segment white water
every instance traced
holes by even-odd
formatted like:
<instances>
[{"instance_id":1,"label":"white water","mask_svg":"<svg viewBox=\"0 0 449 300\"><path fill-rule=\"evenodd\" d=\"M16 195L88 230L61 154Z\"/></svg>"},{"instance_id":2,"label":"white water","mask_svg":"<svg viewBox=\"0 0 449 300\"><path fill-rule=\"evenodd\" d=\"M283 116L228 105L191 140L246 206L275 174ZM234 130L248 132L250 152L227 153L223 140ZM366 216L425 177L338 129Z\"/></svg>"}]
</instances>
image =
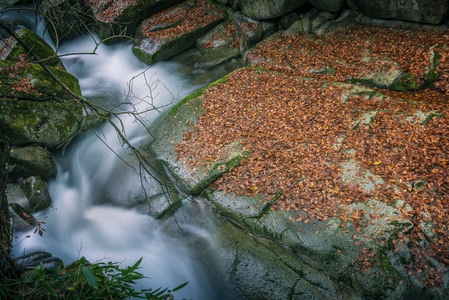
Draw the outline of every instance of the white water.
<instances>
[{"instance_id":1,"label":"white water","mask_svg":"<svg viewBox=\"0 0 449 300\"><path fill-rule=\"evenodd\" d=\"M213 261L212 254L216 246L206 231L193 225L187 226L181 231L174 222L163 224L147 215L129 209L113 206L111 202L125 202L139 185L140 179L138 172L127 166L117 155L127 159L126 152L112 127L105 125L102 130L87 134L81 138L58 157L58 177L48 184L53 202L52 208L35 217L45 222L43 236L30 232L18 232L14 242L15 255L19 256L36 251L47 251L60 258L67 264L82 256L93 262L100 260L105 261L121 262L123 266L130 265L143 256L140 272L149 278L139 282L138 288L174 287L188 280L188 285L175 294L177 298L205 299L218 299L217 283L210 279L216 277L215 270L210 270L207 261ZM168 105L175 97L187 95L193 89L174 70L175 65L168 63L158 64L149 69L134 57L128 44L99 47L96 55L77 55L64 57L64 62L71 73L78 77L84 96L104 106L111 106L125 99L125 95L129 95L130 80L145 71L146 76L139 76L131 82L134 97L127 99L137 104L140 111L148 107L149 94L153 95L152 106ZM95 46L90 36L67 43L60 48L59 53L91 52ZM145 135L145 129L127 115L123 115L122 121L126 129L125 133L136 145ZM153 110L144 118L151 121L157 115ZM164 84L154 85L158 81Z\"/></svg>"}]
</instances>

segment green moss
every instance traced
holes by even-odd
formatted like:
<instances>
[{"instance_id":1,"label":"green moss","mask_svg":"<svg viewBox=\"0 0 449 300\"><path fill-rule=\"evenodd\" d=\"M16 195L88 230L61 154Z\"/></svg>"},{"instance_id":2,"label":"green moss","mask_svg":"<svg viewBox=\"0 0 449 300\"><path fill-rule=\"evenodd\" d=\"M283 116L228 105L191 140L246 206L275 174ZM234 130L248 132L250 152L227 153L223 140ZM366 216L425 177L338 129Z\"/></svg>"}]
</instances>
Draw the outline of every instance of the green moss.
<instances>
[{"instance_id":1,"label":"green moss","mask_svg":"<svg viewBox=\"0 0 449 300\"><path fill-rule=\"evenodd\" d=\"M445 116L442 114L434 113L430 113L432 114L427 115L425 119L423 120L422 124L424 125L428 125L428 124L432 119L436 117L442 118Z\"/></svg>"},{"instance_id":2,"label":"green moss","mask_svg":"<svg viewBox=\"0 0 449 300\"><path fill-rule=\"evenodd\" d=\"M409 74L404 74L397 80L396 80L390 88L392 90L402 92L413 91L419 89L420 87L416 79L413 75Z\"/></svg>"}]
</instances>

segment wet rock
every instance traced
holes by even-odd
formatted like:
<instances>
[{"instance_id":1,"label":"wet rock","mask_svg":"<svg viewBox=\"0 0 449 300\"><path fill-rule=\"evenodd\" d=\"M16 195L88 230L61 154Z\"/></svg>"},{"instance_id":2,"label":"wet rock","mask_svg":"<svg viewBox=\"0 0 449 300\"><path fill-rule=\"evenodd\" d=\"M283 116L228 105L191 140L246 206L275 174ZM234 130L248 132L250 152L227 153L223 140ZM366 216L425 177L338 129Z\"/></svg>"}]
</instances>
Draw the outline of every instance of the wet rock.
<instances>
[{"instance_id":1,"label":"wet rock","mask_svg":"<svg viewBox=\"0 0 449 300\"><path fill-rule=\"evenodd\" d=\"M204 253L203 257L207 257L207 251L214 251L214 259L211 263L217 271L216 277L219 278L221 284L227 283L225 299L349 299L360 299L359 295L343 284L336 281L300 258L296 253L287 247L281 246L273 241L247 231L238 225L214 211L203 197L189 199L174 215L168 222L173 223L173 218L181 228L188 228L193 225L206 230L207 234L214 236L214 240L218 240L220 248L218 252L213 248L199 247ZM201 218L189 217L201 214Z\"/></svg>"},{"instance_id":2,"label":"wet rock","mask_svg":"<svg viewBox=\"0 0 449 300\"><path fill-rule=\"evenodd\" d=\"M29 146L25 147L11 149L10 157L11 156L8 166L9 178L9 182L13 182L20 178L26 178L32 176L39 176L46 179L52 179L56 174L56 167L51 153L45 148L34 146Z\"/></svg>"},{"instance_id":3,"label":"wet rock","mask_svg":"<svg viewBox=\"0 0 449 300\"><path fill-rule=\"evenodd\" d=\"M16 203L11 203L9 205L11 209L11 215L12 217L15 230L23 231L32 229L33 228L38 225L38 222L36 218L30 212L23 208L20 204Z\"/></svg>"},{"instance_id":4,"label":"wet rock","mask_svg":"<svg viewBox=\"0 0 449 300\"><path fill-rule=\"evenodd\" d=\"M136 41L133 46L132 51L139 59L148 64L153 64L177 55L195 46L195 41L204 34L217 25L225 20L227 14L224 10L217 8L202 0L196 1L185 1L178 5L165 10L146 19L140 24L136 34ZM201 14L202 18L198 18Z\"/></svg>"}]
</instances>

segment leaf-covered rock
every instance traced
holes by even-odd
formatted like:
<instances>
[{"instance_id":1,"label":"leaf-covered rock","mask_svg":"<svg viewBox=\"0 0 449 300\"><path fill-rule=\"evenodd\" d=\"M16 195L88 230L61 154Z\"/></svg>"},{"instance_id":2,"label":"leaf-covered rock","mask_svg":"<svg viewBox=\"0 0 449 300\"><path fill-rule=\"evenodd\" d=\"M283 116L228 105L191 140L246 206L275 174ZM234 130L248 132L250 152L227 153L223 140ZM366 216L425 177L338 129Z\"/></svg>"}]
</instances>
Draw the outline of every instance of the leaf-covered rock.
<instances>
[{"instance_id":1,"label":"leaf-covered rock","mask_svg":"<svg viewBox=\"0 0 449 300\"><path fill-rule=\"evenodd\" d=\"M431 261L446 265L447 251L443 246L449 238L445 225L430 220L449 217L449 213L443 204L448 201L443 180L446 175L449 149L445 150L445 138L448 127L444 102L416 96L411 100L386 95L362 86L300 77L259 69L241 69L231 74L228 78L185 100L171 111L159 124L152 149L174 177L188 193L196 194L204 190L202 195L210 200L220 212L251 231L280 242L313 262L335 278L348 283L361 295L374 298L404 298L412 287L432 293L438 297L445 290L432 288L445 282L444 269L426 267L428 272L419 271ZM224 160L233 158L236 149L240 149L238 162L211 176L211 171ZM439 199L438 209L433 208L435 198ZM433 230L439 234L429 236Z\"/></svg>"},{"instance_id":2,"label":"leaf-covered rock","mask_svg":"<svg viewBox=\"0 0 449 300\"><path fill-rule=\"evenodd\" d=\"M226 11L214 6L203 0L194 1L188 0L152 16L144 20L139 26L136 36L136 41L132 49L134 54L141 60L149 64L153 64L159 61L164 60L179 54L194 46L197 39L214 27L225 20L226 16Z\"/></svg>"},{"instance_id":3,"label":"leaf-covered rock","mask_svg":"<svg viewBox=\"0 0 449 300\"><path fill-rule=\"evenodd\" d=\"M19 178L26 178L32 176L39 176L49 180L56 175L56 167L51 154L47 149L35 146L27 146L18 148L11 149L10 157L10 161L7 169L9 173L8 176L10 182L14 182Z\"/></svg>"}]
</instances>

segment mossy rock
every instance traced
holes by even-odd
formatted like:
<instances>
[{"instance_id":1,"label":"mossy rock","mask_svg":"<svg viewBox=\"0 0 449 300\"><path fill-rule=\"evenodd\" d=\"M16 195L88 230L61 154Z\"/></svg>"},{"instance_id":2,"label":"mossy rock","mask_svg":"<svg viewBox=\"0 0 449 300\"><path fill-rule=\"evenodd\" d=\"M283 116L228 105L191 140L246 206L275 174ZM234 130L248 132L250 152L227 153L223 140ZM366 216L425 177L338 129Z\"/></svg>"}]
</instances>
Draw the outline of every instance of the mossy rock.
<instances>
[{"instance_id":1,"label":"mossy rock","mask_svg":"<svg viewBox=\"0 0 449 300\"><path fill-rule=\"evenodd\" d=\"M69 95L67 91L63 89L59 83L39 64L23 62L0 61L0 80L2 84L0 87L0 98L13 98L39 101L50 100L62 101L74 98ZM49 69L56 77L71 89L76 95L81 95L80 87L77 78L59 67L51 67L50 65Z\"/></svg>"},{"instance_id":2,"label":"mossy rock","mask_svg":"<svg viewBox=\"0 0 449 300\"><path fill-rule=\"evenodd\" d=\"M0 106L2 113L0 117L0 127L2 132L10 138L11 144L17 146L31 144L35 144L50 148L54 148L65 142L77 133L83 116L83 110L81 104L77 101L65 90L38 64L22 63L14 63L0 60L0 80L3 84L0 88ZM75 93L80 95L80 88L77 79L72 75L56 67L49 67L53 74Z\"/></svg>"},{"instance_id":3,"label":"mossy rock","mask_svg":"<svg viewBox=\"0 0 449 300\"><path fill-rule=\"evenodd\" d=\"M158 12L182 1L183 0L154 0L146 1L144 0L130 1L125 4L123 2L108 0L102 5L98 5L94 2L89 2L89 14L92 14L95 24L94 29L101 39L107 40L112 37L123 38L123 35L130 36L134 36L138 24L144 19Z\"/></svg>"},{"instance_id":4,"label":"mossy rock","mask_svg":"<svg viewBox=\"0 0 449 300\"><path fill-rule=\"evenodd\" d=\"M82 116L82 110L77 103L64 103L53 101L31 101L27 100L19 101L9 98L4 98L0 100L0 106L3 113L0 117L0 129L10 137L12 144L17 146L29 144L37 144L52 149L64 143L78 132Z\"/></svg>"},{"instance_id":5,"label":"mossy rock","mask_svg":"<svg viewBox=\"0 0 449 300\"><path fill-rule=\"evenodd\" d=\"M11 149L10 160L8 165L9 179L10 182L14 182L19 178L26 178L32 176L39 176L49 180L56 175L56 167L51 153L45 148L33 146L24 147Z\"/></svg>"},{"instance_id":6,"label":"mossy rock","mask_svg":"<svg viewBox=\"0 0 449 300\"><path fill-rule=\"evenodd\" d=\"M229 156L211 165L204 165L195 170L184 167L185 163L184 159L179 159L175 151L176 145L182 141L183 135L193 129L193 124L195 124L202 113L201 104L203 100L201 96L204 91L204 89L185 98L158 121L154 133L154 140L151 144L143 146L144 151L153 152L161 162L172 179L181 189L190 194L196 194L200 193L209 185L232 167L238 165L242 159L248 155L238 143L228 145L229 150Z\"/></svg>"}]
</instances>

